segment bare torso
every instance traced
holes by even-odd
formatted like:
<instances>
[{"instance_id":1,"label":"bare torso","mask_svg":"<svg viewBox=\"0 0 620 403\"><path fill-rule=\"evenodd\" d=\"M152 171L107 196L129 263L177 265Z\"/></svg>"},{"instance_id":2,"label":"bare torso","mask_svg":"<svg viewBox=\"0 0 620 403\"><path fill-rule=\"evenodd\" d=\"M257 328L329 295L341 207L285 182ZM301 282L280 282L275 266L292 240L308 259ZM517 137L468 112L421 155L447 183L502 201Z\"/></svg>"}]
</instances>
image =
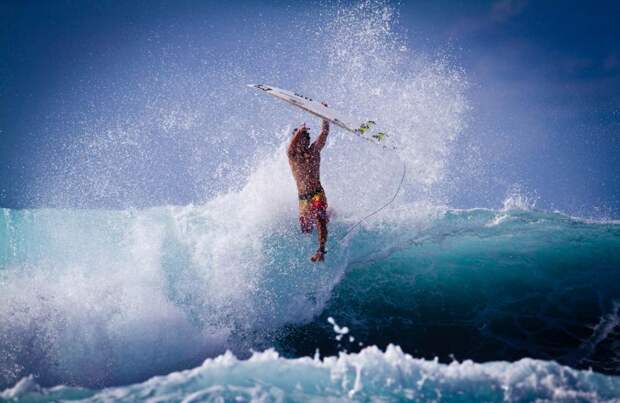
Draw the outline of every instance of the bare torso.
<instances>
[{"instance_id":1,"label":"bare torso","mask_svg":"<svg viewBox=\"0 0 620 403\"><path fill-rule=\"evenodd\" d=\"M319 246L316 253L311 258L312 262L323 261L326 251L325 247L327 240L327 225L328 221L327 210L327 201L320 182L320 152L325 146L329 130L329 124L328 120L323 120L320 134L314 142L310 145L310 136L305 124L296 129L287 149L287 153L291 170L297 186L299 196L300 227L303 232L307 233L311 232L314 225L318 228Z\"/></svg>"},{"instance_id":2,"label":"bare torso","mask_svg":"<svg viewBox=\"0 0 620 403\"><path fill-rule=\"evenodd\" d=\"M313 144L309 147L307 152L303 153L296 153L289 155L289 164L291 168L293 176L296 182L299 195L304 195L321 189L320 176L320 153Z\"/></svg>"}]
</instances>

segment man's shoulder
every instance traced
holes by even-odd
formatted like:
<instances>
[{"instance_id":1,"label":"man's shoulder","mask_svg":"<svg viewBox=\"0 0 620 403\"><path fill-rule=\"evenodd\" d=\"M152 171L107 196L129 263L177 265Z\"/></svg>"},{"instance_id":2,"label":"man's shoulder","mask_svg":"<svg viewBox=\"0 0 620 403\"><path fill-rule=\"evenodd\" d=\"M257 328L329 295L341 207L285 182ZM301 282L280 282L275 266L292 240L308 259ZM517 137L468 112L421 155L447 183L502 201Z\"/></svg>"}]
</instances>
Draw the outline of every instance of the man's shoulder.
<instances>
[{"instance_id":1,"label":"man's shoulder","mask_svg":"<svg viewBox=\"0 0 620 403\"><path fill-rule=\"evenodd\" d=\"M290 151L286 153L289 161L289 163L298 163L302 158L302 154L299 153L295 151Z\"/></svg>"}]
</instances>

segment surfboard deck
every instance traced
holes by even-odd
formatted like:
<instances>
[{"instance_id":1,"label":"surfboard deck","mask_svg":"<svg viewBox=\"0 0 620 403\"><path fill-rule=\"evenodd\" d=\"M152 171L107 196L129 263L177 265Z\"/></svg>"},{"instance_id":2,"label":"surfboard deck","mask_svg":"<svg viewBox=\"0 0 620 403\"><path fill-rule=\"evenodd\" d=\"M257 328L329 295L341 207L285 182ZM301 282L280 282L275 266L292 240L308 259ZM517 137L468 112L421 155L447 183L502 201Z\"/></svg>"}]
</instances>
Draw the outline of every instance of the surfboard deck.
<instances>
[{"instance_id":1,"label":"surfboard deck","mask_svg":"<svg viewBox=\"0 0 620 403\"><path fill-rule=\"evenodd\" d=\"M370 142L379 144L386 148L396 148L383 143L388 136L385 132L374 130L375 122L371 120L365 121L358 125L353 125L341 114L331 108L326 107L319 102L315 101L311 98L295 92L290 91L264 84L248 84L248 87L256 89L274 97L282 100L315 116L325 119L339 127L350 132L363 139Z\"/></svg>"}]
</instances>

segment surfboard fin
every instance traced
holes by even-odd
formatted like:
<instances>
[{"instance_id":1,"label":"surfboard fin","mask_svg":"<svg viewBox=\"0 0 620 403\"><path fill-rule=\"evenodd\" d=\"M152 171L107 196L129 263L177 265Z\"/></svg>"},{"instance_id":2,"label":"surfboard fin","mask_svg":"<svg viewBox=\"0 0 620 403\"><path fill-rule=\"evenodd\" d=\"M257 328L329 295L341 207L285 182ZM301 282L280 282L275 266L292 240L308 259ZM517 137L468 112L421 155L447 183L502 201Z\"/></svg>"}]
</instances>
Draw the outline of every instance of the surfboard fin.
<instances>
[{"instance_id":1,"label":"surfboard fin","mask_svg":"<svg viewBox=\"0 0 620 403\"><path fill-rule=\"evenodd\" d=\"M359 134L363 135L365 132L369 130L375 125L375 121L369 120L366 122L361 124L360 127L355 131Z\"/></svg>"},{"instance_id":2,"label":"surfboard fin","mask_svg":"<svg viewBox=\"0 0 620 403\"><path fill-rule=\"evenodd\" d=\"M363 137L369 131L375 126L376 122L372 120L369 120L361 124L359 128L355 130L355 133ZM389 137L387 133L383 132L379 132L371 135L366 139L373 139L380 143L383 140L387 137Z\"/></svg>"},{"instance_id":3,"label":"surfboard fin","mask_svg":"<svg viewBox=\"0 0 620 403\"><path fill-rule=\"evenodd\" d=\"M372 135L372 138L376 139L378 141L382 141L387 135L387 134L383 132L379 132L379 133Z\"/></svg>"}]
</instances>

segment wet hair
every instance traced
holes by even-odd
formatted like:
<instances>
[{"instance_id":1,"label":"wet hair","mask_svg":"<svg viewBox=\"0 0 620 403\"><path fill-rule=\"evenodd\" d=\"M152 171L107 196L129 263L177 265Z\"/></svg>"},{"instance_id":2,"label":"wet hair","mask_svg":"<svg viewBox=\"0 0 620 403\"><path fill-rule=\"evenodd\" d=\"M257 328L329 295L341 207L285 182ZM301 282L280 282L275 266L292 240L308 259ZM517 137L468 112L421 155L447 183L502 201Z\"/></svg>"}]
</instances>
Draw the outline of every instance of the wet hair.
<instances>
[{"instance_id":1,"label":"wet hair","mask_svg":"<svg viewBox=\"0 0 620 403\"><path fill-rule=\"evenodd\" d=\"M310 136L309 130L307 128L303 128L301 133L306 135L309 136ZM295 128L293 131L293 134L295 134L299 128Z\"/></svg>"}]
</instances>

